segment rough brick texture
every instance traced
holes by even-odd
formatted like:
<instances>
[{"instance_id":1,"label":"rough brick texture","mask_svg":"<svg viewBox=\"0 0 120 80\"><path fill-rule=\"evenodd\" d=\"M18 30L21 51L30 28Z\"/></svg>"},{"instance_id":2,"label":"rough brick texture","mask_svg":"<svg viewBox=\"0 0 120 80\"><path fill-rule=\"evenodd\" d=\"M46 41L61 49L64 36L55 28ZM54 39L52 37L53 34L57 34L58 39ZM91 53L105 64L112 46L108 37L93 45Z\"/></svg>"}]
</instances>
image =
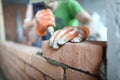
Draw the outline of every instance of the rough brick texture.
<instances>
[{"instance_id":1,"label":"rough brick texture","mask_svg":"<svg viewBox=\"0 0 120 80\"><path fill-rule=\"evenodd\" d=\"M86 41L79 43L68 43L61 47L60 49L56 50L53 49L48 46L48 42L46 41L44 41L42 45L43 45L42 50L43 48L43 55L46 57L54 60L65 64L72 67L86 71L88 71L93 74L98 74L101 61L102 60L103 52L105 48L105 42L90 41Z\"/></svg>"},{"instance_id":2,"label":"rough brick texture","mask_svg":"<svg viewBox=\"0 0 120 80\"><path fill-rule=\"evenodd\" d=\"M26 65L25 68L26 75L27 74L32 77L36 80L44 80L44 78L43 74L38 71L32 67L28 65Z\"/></svg>"},{"instance_id":3,"label":"rough brick texture","mask_svg":"<svg viewBox=\"0 0 120 80\"><path fill-rule=\"evenodd\" d=\"M8 80L10 79L15 80L33 80L31 79L40 80L45 80L49 75L49 79L47 80L51 79L62 80L63 78L63 70L61 66L59 66L53 65L49 63L42 57L38 55L37 54L38 51L41 52L41 49L36 48L28 46L17 44L16 44L12 42L8 42L4 43L0 43L0 57L1 65L3 66L1 66L4 72L4 73L8 75Z\"/></svg>"},{"instance_id":4,"label":"rough brick texture","mask_svg":"<svg viewBox=\"0 0 120 80\"><path fill-rule=\"evenodd\" d=\"M41 49L33 47L15 43L11 42L6 42L0 43L0 66L5 74L7 79L5 80L96 80L96 75L93 74L99 73L98 72L99 66L102 58L103 48L105 48L105 42L88 42L88 41L76 44L77 43L68 43L66 44L58 50L54 50L48 47L47 44L48 42L44 41L46 42L43 42L44 46L43 50L43 54L44 56L38 54L38 52L41 53L42 51ZM48 52L48 53L44 50L46 49ZM45 56L49 58L47 58L43 57ZM85 72L88 71L92 73Z\"/></svg>"},{"instance_id":5,"label":"rough brick texture","mask_svg":"<svg viewBox=\"0 0 120 80\"><path fill-rule=\"evenodd\" d=\"M37 56L33 56L32 62L33 60L32 65L44 73L55 79L62 79L63 77L63 71L62 67L57 66L50 64L43 58Z\"/></svg>"},{"instance_id":6,"label":"rough brick texture","mask_svg":"<svg viewBox=\"0 0 120 80\"><path fill-rule=\"evenodd\" d=\"M66 79L69 80L97 80L97 79L89 75L87 75L83 73L73 70L69 69L66 69Z\"/></svg>"}]
</instances>

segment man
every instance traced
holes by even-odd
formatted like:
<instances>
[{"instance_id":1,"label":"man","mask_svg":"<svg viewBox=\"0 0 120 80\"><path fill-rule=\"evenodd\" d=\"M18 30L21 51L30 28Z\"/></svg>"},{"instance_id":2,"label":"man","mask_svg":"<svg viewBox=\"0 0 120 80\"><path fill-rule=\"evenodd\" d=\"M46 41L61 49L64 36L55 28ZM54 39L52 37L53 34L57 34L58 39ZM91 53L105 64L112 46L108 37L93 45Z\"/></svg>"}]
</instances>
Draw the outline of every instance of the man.
<instances>
[{"instance_id":1,"label":"man","mask_svg":"<svg viewBox=\"0 0 120 80\"><path fill-rule=\"evenodd\" d=\"M43 9L46 7L44 6L43 2L35 2L35 3L32 3L29 1L29 4L27 5L26 15L25 15L24 23L23 23L24 35L25 35L25 41L24 42L25 44L28 44L28 45L33 45L33 46L41 47L41 42L40 42L41 40L38 43L36 43L37 41L35 41L35 43L33 43L31 42L31 39L29 39L29 32L31 32L36 23L36 21L35 21L35 16L37 12ZM44 36L42 37L45 40L49 38L47 36ZM34 34L31 35L33 39L35 38L34 36ZM38 38L36 37L36 38ZM36 36L36 35L35 36Z\"/></svg>"},{"instance_id":2,"label":"man","mask_svg":"<svg viewBox=\"0 0 120 80\"><path fill-rule=\"evenodd\" d=\"M90 31L90 35L93 35L95 33L95 29L96 29L92 20L90 16L81 6L76 0L63 0L65 1L60 0L60 1L58 0L56 1L50 2L50 0L47 4L52 10L55 16L56 23L56 27L54 27L55 32L56 31L61 29L67 26L79 26L81 24L82 26L86 26ZM31 31L29 33L30 42L34 43L35 41L36 43L36 39L37 41L39 37L40 37L42 36L37 36L40 34L36 33L36 26L34 27L32 27ZM53 27L50 27L50 29L48 25L49 32L51 32L52 35L53 33ZM53 43L52 41L51 43ZM29 8L30 10L30 7Z\"/></svg>"}]
</instances>

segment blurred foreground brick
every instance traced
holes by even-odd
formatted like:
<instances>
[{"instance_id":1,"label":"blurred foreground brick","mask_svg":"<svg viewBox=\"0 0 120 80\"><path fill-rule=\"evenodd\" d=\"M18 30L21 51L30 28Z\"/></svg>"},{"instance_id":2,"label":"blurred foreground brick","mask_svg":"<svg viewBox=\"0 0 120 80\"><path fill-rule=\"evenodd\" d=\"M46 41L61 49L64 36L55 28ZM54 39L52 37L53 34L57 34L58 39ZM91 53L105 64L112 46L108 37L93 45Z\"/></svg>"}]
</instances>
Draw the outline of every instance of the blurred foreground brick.
<instances>
[{"instance_id":1,"label":"blurred foreground brick","mask_svg":"<svg viewBox=\"0 0 120 80\"><path fill-rule=\"evenodd\" d=\"M100 65L101 63L103 54L106 54L104 53L106 45L106 43L105 42L93 41L86 41L79 43L68 43L63 46L61 46L61 48L57 50L55 50L51 48L48 46L48 42L46 41L44 42L43 43L43 48L42 46L43 51L43 55L46 57L54 60L65 64L72 67L86 71L90 72L92 74L98 74Z\"/></svg>"},{"instance_id":2,"label":"blurred foreground brick","mask_svg":"<svg viewBox=\"0 0 120 80\"><path fill-rule=\"evenodd\" d=\"M43 49L41 49L33 47L15 43L11 42L6 42L0 43L0 66L2 69L7 79L8 80L97 80L96 75L98 75L99 69L106 45L105 42L95 42L87 41L79 43L68 43L63 46L59 49L58 50L54 50L49 47L48 46L48 41L44 41L43 44ZM42 51L43 55L43 56L38 54L38 52L41 53ZM93 76L94 75L96 76Z\"/></svg>"}]
</instances>

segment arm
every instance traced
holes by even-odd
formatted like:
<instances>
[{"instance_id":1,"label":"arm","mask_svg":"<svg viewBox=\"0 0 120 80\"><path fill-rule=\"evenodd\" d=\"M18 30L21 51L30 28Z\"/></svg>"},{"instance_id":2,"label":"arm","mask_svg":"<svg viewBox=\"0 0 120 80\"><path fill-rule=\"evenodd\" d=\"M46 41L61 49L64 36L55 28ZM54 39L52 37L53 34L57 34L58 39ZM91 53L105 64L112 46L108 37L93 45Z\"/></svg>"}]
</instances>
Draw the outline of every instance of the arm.
<instances>
[{"instance_id":1,"label":"arm","mask_svg":"<svg viewBox=\"0 0 120 80\"><path fill-rule=\"evenodd\" d=\"M32 4L29 4L28 3L27 8L24 21L23 26L24 29L26 29L32 26L33 26L34 22L33 17L33 9Z\"/></svg>"},{"instance_id":2,"label":"arm","mask_svg":"<svg viewBox=\"0 0 120 80\"><path fill-rule=\"evenodd\" d=\"M77 18L80 23L82 23L82 26L79 26L75 27L71 26L71 28L68 27L67 29L67 27L60 30L56 31L50 39L49 42L49 44L52 48L57 49L59 48L59 45L62 45L69 41L74 42L80 42L84 40L89 37L89 36L93 34L93 31L92 30L96 28L92 28L93 20L92 20L90 15L78 4L80 3L78 3L74 0L75 1L70 0L72 1L69 1L68 6L68 10L70 14L73 18Z\"/></svg>"},{"instance_id":3,"label":"arm","mask_svg":"<svg viewBox=\"0 0 120 80\"><path fill-rule=\"evenodd\" d=\"M37 35L36 30L36 26L35 26L31 28L31 31L30 29L28 36L29 34L29 40L30 42L28 43L32 43L30 44L37 42L38 41L40 37Z\"/></svg>"},{"instance_id":4,"label":"arm","mask_svg":"<svg viewBox=\"0 0 120 80\"><path fill-rule=\"evenodd\" d=\"M68 8L69 12L71 15L72 16L74 17L72 18L77 18L80 23L83 23L81 24L89 28L90 32L90 36L91 35L95 34L96 28L94 24L95 24L95 20L94 22L88 12L84 9L83 8L76 0L70 0L68 4Z\"/></svg>"},{"instance_id":5,"label":"arm","mask_svg":"<svg viewBox=\"0 0 120 80\"><path fill-rule=\"evenodd\" d=\"M95 23L89 14L84 10L83 11L78 13L75 17L77 18L80 23L82 23L82 25L84 25L89 28L90 32L90 35L94 35L96 31L96 28Z\"/></svg>"},{"instance_id":6,"label":"arm","mask_svg":"<svg viewBox=\"0 0 120 80\"><path fill-rule=\"evenodd\" d=\"M84 9L81 13L80 11L75 17L79 20L78 21L84 25L89 23L91 21L91 17Z\"/></svg>"},{"instance_id":7,"label":"arm","mask_svg":"<svg viewBox=\"0 0 120 80\"><path fill-rule=\"evenodd\" d=\"M36 42L37 42L37 41L39 38L36 33L35 30L35 26L34 28L35 24L35 19L33 19L33 8L32 4L28 4L27 7L25 17L23 24L24 33L25 37L24 43L29 45L33 45L31 44Z\"/></svg>"},{"instance_id":8,"label":"arm","mask_svg":"<svg viewBox=\"0 0 120 80\"><path fill-rule=\"evenodd\" d=\"M51 35L53 34L54 30L53 26L55 26L55 21L54 16L51 11L50 9L44 9L39 11L38 11L35 16L35 22L32 28L29 30L28 35L28 39L29 43L33 43L37 42L39 38L46 35L47 33L47 29L49 31Z\"/></svg>"}]
</instances>

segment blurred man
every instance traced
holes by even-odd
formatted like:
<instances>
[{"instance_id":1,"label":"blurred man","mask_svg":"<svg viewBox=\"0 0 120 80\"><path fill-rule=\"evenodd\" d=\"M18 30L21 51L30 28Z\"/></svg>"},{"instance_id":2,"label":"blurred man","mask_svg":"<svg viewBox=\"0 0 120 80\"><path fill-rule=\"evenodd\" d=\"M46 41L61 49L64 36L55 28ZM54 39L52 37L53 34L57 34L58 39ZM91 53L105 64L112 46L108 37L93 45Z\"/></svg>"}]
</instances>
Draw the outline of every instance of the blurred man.
<instances>
[{"instance_id":1,"label":"blurred man","mask_svg":"<svg viewBox=\"0 0 120 80\"><path fill-rule=\"evenodd\" d=\"M86 32L88 32L89 29L90 33L89 35L93 35L95 32L96 26L94 26L94 22L91 18L91 17L82 7L76 0L56 0L58 1L52 0L52 1L48 1L47 4L47 6L49 6L53 12L55 17L55 22L56 26L57 27L52 27L50 26L55 26L55 25L48 25L46 30L51 33L51 36L54 32L54 30L57 31L65 27L77 26L81 25L86 27L85 29L81 29L84 30L88 29L87 31L83 31L83 33ZM38 29L36 33L37 26L35 25L37 24L35 21L34 26L34 28L33 26L29 33L29 41L32 43L36 42L39 38L39 37L43 37L41 36L40 36L38 32L40 32L40 29L39 31ZM31 12L33 7L30 4L28 7L28 11L27 11L30 15L30 10ZM29 18L32 20L32 16L31 18L32 15L29 16L27 15L26 19ZM72 29L74 33L74 30L79 31L76 29ZM50 18L50 16L46 16L46 15L43 17L48 17ZM83 40L82 39L82 37L81 39L79 35L80 40L79 41ZM53 20L52 18L51 21ZM55 42L50 42L53 43ZM50 21L50 19L48 20ZM54 24L54 22L52 23ZM24 24L26 24L25 22ZM47 18L46 19L47 21ZM79 29L81 30L80 28Z\"/></svg>"}]
</instances>

